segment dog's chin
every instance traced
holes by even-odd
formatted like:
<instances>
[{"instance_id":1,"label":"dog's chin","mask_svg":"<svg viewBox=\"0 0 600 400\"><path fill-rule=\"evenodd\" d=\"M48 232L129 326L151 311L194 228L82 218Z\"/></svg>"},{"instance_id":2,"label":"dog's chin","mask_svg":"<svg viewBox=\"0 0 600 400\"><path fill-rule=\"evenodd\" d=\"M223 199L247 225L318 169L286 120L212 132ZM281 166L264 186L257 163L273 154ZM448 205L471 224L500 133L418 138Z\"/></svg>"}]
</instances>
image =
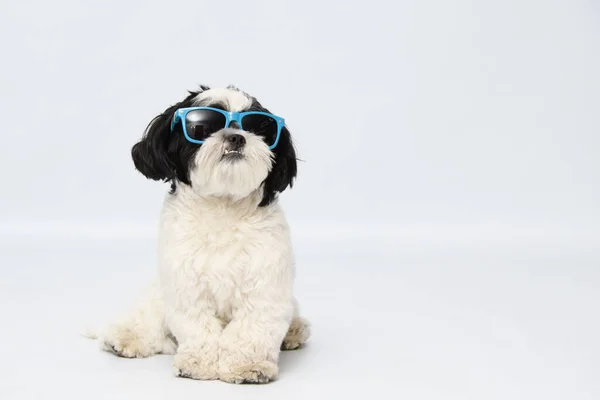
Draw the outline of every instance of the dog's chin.
<instances>
[{"instance_id":1,"label":"dog's chin","mask_svg":"<svg viewBox=\"0 0 600 400\"><path fill-rule=\"evenodd\" d=\"M245 134L245 145L241 146L224 143L221 135L214 135L204 143L197 153L190 169L190 181L195 192L202 196L219 197L226 197L238 199L247 197L259 190L273 166L273 156L271 152L261 139L251 135Z\"/></svg>"},{"instance_id":2,"label":"dog's chin","mask_svg":"<svg viewBox=\"0 0 600 400\"><path fill-rule=\"evenodd\" d=\"M203 196L210 197L225 197L233 199L238 199L245 198L259 190L262 184L267 177L271 167L271 162L266 162L242 151L231 151L222 153L216 162L197 163L191 174L191 182L195 192Z\"/></svg>"}]
</instances>

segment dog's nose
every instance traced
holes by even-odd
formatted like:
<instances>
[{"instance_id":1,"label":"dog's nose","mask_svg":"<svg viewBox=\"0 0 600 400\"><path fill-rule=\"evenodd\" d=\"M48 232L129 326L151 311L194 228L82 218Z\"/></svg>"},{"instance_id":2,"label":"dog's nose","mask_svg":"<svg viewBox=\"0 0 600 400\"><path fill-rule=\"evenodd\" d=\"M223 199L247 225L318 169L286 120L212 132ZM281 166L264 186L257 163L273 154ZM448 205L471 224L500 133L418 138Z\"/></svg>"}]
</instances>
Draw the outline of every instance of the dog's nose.
<instances>
[{"instance_id":1,"label":"dog's nose","mask_svg":"<svg viewBox=\"0 0 600 400\"><path fill-rule=\"evenodd\" d=\"M225 138L226 142L233 146L237 148L241 147L245 145L246 141L245 137L239 134L228 134Z\"/></svg>"}]
</instances>

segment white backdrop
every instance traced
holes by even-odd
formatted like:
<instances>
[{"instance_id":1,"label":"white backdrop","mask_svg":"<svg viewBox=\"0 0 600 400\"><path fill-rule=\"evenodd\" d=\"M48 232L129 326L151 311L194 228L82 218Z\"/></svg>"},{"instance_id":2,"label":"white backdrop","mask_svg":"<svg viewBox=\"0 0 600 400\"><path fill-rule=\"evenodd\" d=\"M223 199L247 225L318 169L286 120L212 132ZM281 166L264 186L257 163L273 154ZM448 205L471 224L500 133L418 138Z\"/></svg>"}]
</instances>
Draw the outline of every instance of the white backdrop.
<instances>
[{"instance_id":1,"label":"white backdrop","mask_svg":"<svg viewBox=\"0 0 600 400\"><path fill-rule=\"evenodd\" d=\"M438 0L253 1L7 0L0 3L0 138L0 191L0 343L7 344L0 356L0 398L16 399L53 397L74 398L227 398L238 392L244 398L334 398L393 390L400 399L596 399L600 397L600 323L597 319L600 289L600 5L594 0L506 0L502 1ZM131 300L154 272L153 237L166 185L146 180L133 167L129 151L151 119L200 84L239 86L288 121L301 159L296 187L281 196L294 233L299 261L297 291L306 316L313 322L315 337L306 349L282 359L282 382L264 389L241 389L172 379L168 357L127 362L96 351L95 346L74 336L82 324Z\"/></svg>"},{"instance_id":2,"label":"white backdrop","mask_svg":"<svg viewBox=\"0 0 600 400\"><path fill-rule=\"evenodd\" d=\"M146 226L155 220L165 186L146 180L134 171L128 152L151 118L201 83L217 86L233 83L254 95L289 122L302 160L296 188L283 196L292 224L310 229L320 223L349 235L357 224L429 232L463 229L465 234L507 232L516 226L535 231L590 235L599 223L600 75L600 7L593 1L368 1L300 1L216 2L194 1L161 2L56 0L3 2L0 27L3 45L0 104L3 120L0 166L4 172L0 211L6 230L111 229L117 226Z\"/></svg>"}]
</instances>

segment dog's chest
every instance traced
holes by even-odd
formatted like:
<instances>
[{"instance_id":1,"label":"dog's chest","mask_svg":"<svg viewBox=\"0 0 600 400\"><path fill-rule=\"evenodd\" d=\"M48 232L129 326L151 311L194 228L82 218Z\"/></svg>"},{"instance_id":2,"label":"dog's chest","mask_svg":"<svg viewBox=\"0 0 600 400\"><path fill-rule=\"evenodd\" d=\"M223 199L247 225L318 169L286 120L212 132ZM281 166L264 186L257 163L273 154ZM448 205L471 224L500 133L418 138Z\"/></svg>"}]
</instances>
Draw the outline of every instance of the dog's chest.
<instances>
[{"instance_id":1,"label":"dog's chest","mask_svg":"<svg viewBox=\"0 0 600 400\"><path fill-rule=\"evenodd\" d=\"M256 271L251 271L251 266L259 261L261 244L265 236L265 220L261 218L235 218L226 216L218 219L187 213L166 211L161 218L160 242L161 268L166 275L175 280L174 285L183 285L194 291L200 300L209 302L220 315L226 316L235 305L235 299L240 297L246 283L254 280Z\"/></svg>"},{"instance_id":2,"label":"dog's chest","mask_svg":"<svg viewBox=\"0 0 600 400\"><path fill-rule=\"evenodd\" d=\"M247 260L249 249L258 238L257 231L245 221L238 221L227 224L211 224L204 221L183 221L177 218L171 226L163 229L164 240L162 249L168 256L168 260L171 268L180 268L195 276L217 280L230 279L234 280L242 273Z\"/></svg>"}]
</instances>

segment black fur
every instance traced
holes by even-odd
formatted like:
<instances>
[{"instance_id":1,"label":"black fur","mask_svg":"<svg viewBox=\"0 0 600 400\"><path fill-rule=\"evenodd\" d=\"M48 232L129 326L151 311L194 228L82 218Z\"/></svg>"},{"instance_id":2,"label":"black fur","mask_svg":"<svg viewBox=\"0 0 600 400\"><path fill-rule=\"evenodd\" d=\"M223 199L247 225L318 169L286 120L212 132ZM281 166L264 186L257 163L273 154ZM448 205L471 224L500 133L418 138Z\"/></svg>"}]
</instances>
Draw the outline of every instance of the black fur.
<instances>
[{"instance_id":1,"label":"black fur","mask_svg":"<svg viewBox=\"0 0 600 400\"><path fill-rule=\"evenodd\" d=\"M283 192L289 185L290 189L297 174L297 161L295 152L290 133L287 129L283 127L278 145L272 150L275 155L273 167L269 174L263 183L264 187L264 191L263 198L259 206L265 206L271 203L276 197L278 192Z\"/></svg>"},{"instance_id":2,"label":"black fur","mask_svg":"<svg viewBox=\"0 0 600 400\"><path fill-rule=\"evenodd\" d=\"M131 152L133 161L136 169L149 179L175 182L177 181L187 184L191 184L189 177L189 168L192 160L199 147L187 141L183 135L180 126L171 134L170 125L174 112L179 108L192 106L194 97L200 92L192 93L183 101L166 109L163 113L154 118L149 124L140 142L134 145Z\"/></svg>"},{"instance_id":3,"label":"black fur","mask_svg":"<svg viewBox=\"0 0 600 400\"><path fill-rule=\"evenodd\" d=\"M206 86L201 86L199 91L192 92L181 102L170 107L151 121L146 130L140 142L134 145L131 152L133 161L136 169L149 179L160 181L166 181L171 183L171 193L175 193L178 184L191 185L190 176L190 169L196 153L201 146L187 141L182 133L180 123L171 134L170 126L174 112L179 108L194 106L193 100L201 92L210 89ZM259 206L263 207L272 203L276 199L277 194L292 186L297 173L296 155L289 129L283 128L277 147L272 150L274 155L273 168L263 183L264 187L264 194ZM248 111L257 111L270 112L253 97ZM221 104L209 104L214 107L223 108Z\"/></svg>"},{"instance_id":4,"label":"black fur","mask_svg":"<svg viewBox=\"0 0 600 400\"><path fill-rule=\"evenodd\" d=\"M272 170L264 181L264 191L263 198L259 206L265 206L271 203L276 197L278 192L283 192L288 186L293 187L293 182L297 174L297 159L290 132L285 126L282 130L278 144L272 151L275 156ZM264 107L254 98L252 98L253 102L247 111L258 111L271 113Z\"/></svg>"}]
</instances>

